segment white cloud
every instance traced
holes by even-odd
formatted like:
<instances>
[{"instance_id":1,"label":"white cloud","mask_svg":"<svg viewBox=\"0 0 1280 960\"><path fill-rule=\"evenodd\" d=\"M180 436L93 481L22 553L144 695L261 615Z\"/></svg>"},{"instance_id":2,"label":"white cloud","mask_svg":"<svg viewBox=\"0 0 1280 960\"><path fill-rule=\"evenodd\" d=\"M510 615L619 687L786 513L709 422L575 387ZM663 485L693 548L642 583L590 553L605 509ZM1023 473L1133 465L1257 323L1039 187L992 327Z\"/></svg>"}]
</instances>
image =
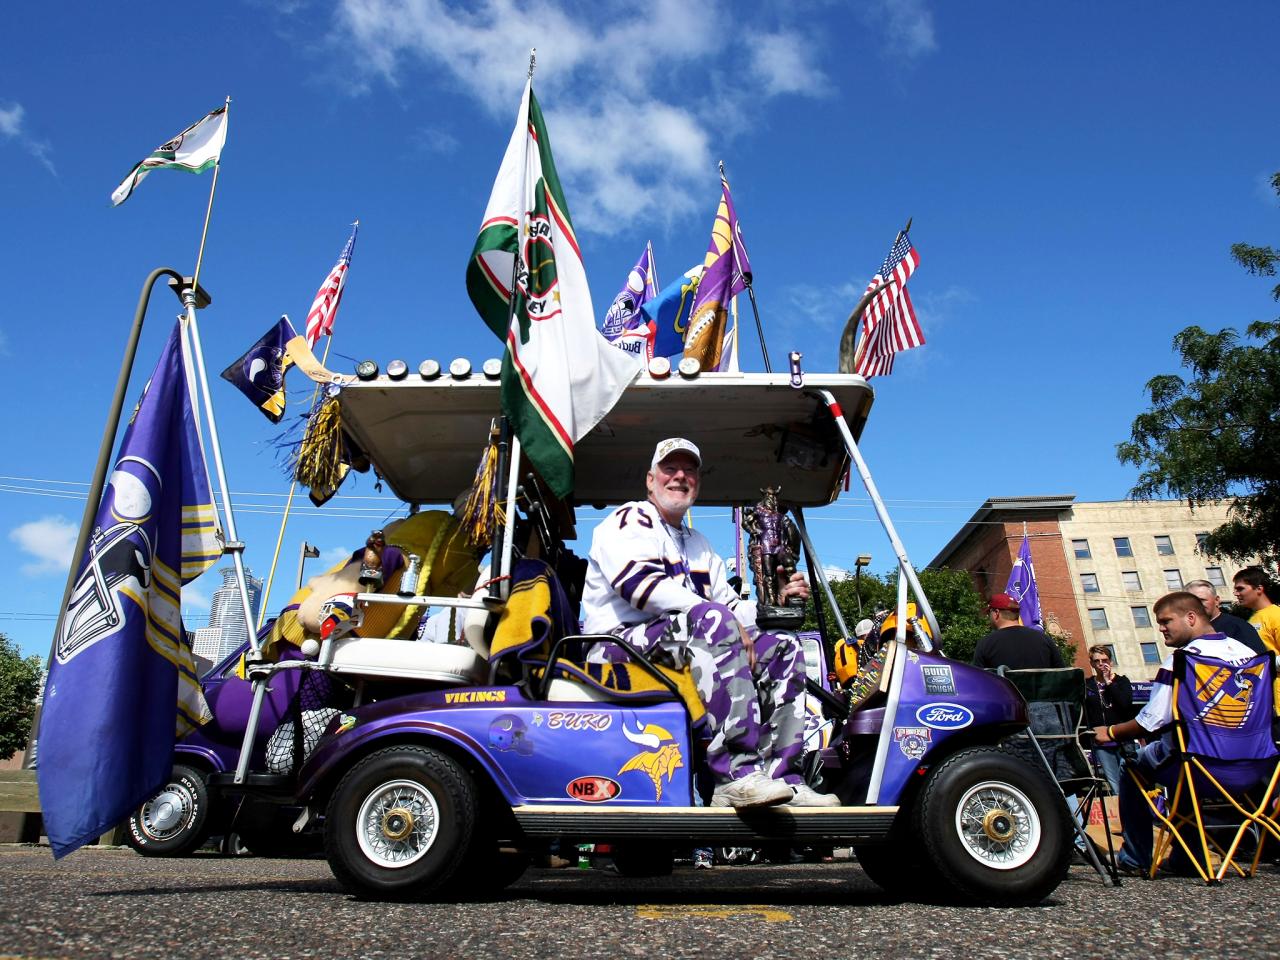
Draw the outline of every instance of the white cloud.
<instances>
[{"instance_id":1,"label":"white cloud","mask_svg":"<svg viewBox=\"0 0 1280 960\"><path fill-rule=\"evenodd\" d=\"M12 139L56 176L56 170L49 156L52 147L45 141L34 138L27 133L25 127L25 110L21 104L13 103L7 105L0 103L0 135Z\"/></svg>"},{"instance_id":2,"label":"white cloud","mask_svg":"<svg viewBox=\"0 0 1280 960\"><path fill-rule=\"evenodd\" d=\"M9 538L32 560L21 567L22 574L31 578L50 574L65 575L69 570L79 527L63 516L49 516L22 524L10 531Z\"/></svg>"},{"instance_id":3,"label":"white cloud","mask_svg":"<svg viewBox=\"0 0 1280 960\"><path fill-rule=\"evenodd\" d=\"M323 550L316 562L317 566L316 573L329 569L341 561L345 562L350 558L353 552L351 548L339 546Z\"/></svg>"},{"instance_id":4,"label":"white cloud","mask_svg":"<svg viewBox=\"0 0 1280 960\"><path fill-rule=\"evenodd\" d=\"M207 621L211 611L211 597L201 589L189 583L181 588L181 607L183 615L188 617L198 616ZM190 622L186 624L189 629L195 629Z\"/></svg>"},{"instance_id":5,"label":"white cloud","mask_svg":"<svg viewBox=\"0 0 1280 960\"><path fill-rule=\"evenodd\" d=\"M823 565L824 574L829 582L837 580L841 580L851 576L851 572L844 568L832 565Z\"/></svg>"},{"instance_id":6,"label":"white cloud","mask_svg":"<svg viewBox=\"0 0 1280 960\"><path fill-rule=\"evenodd\" d=\"M814 66L812 45L795 33L782 33L747 36L746 45L751 54L750 67L763 84L764 92L769 95L792 94L822 95L828 92L827 78Z\"/></svg>"},{"instance_id":7,"label":"white cloud","mask_svg":"<svg viewBox=\"0 0 1280 960\"><path fill-rule=\"evenodd\" d=\"M968 288L952 285L940 291L929 290L918 292L909 285L918 320L926 338L949 325L965 306L977 302L978 298Z\"/></svg>"},{"instance_id":8,"label":"white cloud","mask_svg":"<svg viewBox=\"0 0 1280 960\"><path fill-rule=\"evenodd\" d=\"M717 157L728 139L748 128L749 113L770 97L786 95L824 96L829 83L818 65L818 46L794 31L762 29L746 32L749 68L734 71L724 55L740 55L740 40L722 31L696 29L687 5L676 0L655 0L639 9L613 0L592 7L592 20L565 0L480 0L464 9L440 0L341 0L334 39L352 52L357 68L396 87L414 67L443 68L446 82L479 102L493 117L513 122L530 46L541 49L537 77L559 171L568 184L570 205L579 228L613 234L637 222L669 222L713 203ZM730 14L712 1L698 9L698 22L715 22Z\"/></svg>"},{"instance_id":9,"label":"white cloud","mask_svg":"<svg viewBox=\"0 0 1280 960\"><path fill-rule=\"evenodd\" d=\"M913 60L933 52L938 49L932 12L928 8L924 0L876 0L865 8L864 18L884 31L886 55Z\"/></svg>"}]
</instances>

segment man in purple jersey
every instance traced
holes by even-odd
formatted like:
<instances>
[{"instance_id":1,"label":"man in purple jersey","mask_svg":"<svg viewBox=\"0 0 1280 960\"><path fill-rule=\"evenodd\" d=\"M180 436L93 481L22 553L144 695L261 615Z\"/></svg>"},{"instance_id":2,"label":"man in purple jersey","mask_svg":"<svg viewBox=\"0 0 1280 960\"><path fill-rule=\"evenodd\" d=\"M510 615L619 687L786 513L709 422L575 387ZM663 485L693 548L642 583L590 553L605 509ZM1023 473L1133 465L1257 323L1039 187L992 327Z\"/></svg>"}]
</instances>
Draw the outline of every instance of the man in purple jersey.
<instances>
[{"instance_id":1,"label":"man in purple jersey","mask_svg":"<svg viewBox=\"0 0 1280 960\"><path fill-rule=\"evenodd\" d=\"M680 437L658 443L646 477L647 499L619 506L594 532L582 602L585 633L619 635L659 664L677 668L689 667L704 704L712 738L707 750L707 763L716 783L710 805L743 808L786 803L797 806L836 806L839 798L818 793L805 784L802 775L805 676L803 650L793 633L760 633L755 624L755 603L743 600L729 587L724 564L705 536L682 523L698 495L702 463L698 446ZM781 601L792 596L807 600L810 589L798 572L780 586ZM593 652L593 658L624 658L621 648L601 644Z\"/></svg>"}]
</instances>

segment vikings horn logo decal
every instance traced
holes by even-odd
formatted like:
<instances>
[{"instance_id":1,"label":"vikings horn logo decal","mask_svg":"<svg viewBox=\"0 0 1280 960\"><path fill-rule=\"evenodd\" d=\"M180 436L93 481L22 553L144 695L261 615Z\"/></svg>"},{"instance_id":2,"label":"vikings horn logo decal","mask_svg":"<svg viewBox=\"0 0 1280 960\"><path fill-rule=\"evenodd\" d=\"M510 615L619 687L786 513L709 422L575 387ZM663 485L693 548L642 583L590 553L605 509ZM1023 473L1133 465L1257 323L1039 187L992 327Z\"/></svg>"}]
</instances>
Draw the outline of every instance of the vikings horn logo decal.
<instances>
[{"instance_id":1,"label":"vikings horn logo decal","mask_svg":"<svg viewBox=\"0 0 1280 960\"><path fill-rule=\"evenodd\" d=\"M630 741L644 750L627 761L618 771L618 775L633 770L641 770L649 777L655 788L655 801L661 801L663 777L670 784L675 770L683 766L679 745L667 730L655 724L646 724L637 732L628 730L625 720L622 725L623 734Z\"/></svg>"},{"instance_id":2,"label":"vikings horn logo decal","mask_svg":"<svg viewBox=\"0 0 1280 960\"><path fill-rule=\"evenodd\" d=\"M145 616L147 592L150 586L153 545L145 525L149 521L161 487L159 473L153 465L140 457L126 456L118 460L104 496L113 525L96 528L87 549L86 562L74 588L63 619L55 650L56 659L62 664L117 631L124 623L128 613L122 599L126 596Z\"/></svg>"}]
</instances>

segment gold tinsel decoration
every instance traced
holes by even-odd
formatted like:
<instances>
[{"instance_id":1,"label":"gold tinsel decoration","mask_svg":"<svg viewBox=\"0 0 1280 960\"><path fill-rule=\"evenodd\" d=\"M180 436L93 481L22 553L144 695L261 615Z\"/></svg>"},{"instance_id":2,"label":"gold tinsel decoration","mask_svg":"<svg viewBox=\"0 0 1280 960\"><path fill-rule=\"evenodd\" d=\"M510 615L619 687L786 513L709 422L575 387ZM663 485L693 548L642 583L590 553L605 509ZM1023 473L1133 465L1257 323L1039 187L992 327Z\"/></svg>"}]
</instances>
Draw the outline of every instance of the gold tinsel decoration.
<instances>
[{"instance_id":1,"label":"gold tinsel decoration","mask_svg":"<svg viewBox=\"0 0 1280 960\"><path fill-rule=\"evenodd\" d=\"M345 474L343 459L344 450L340 411L337 397L331 396L326 398L311 416L305 433L296 451L293 467L293 478L302 485L312 490L331 491L337 489Z\"/></svg>"},{"instance_id":2,"label":"gold tinsel decoration","mask_svg":"<svg viewBox=\"0 0 1280 960\"><path fill-rule=\"evenodd\" d=\"M491 429L489 441L479 463L470 492L459 518L468 543L479 551L487 550L492 545L497 529L505 523L505 513L502 504L497 502L497 481L498 447L496 430Z\"/></svg>"}]
</instances>

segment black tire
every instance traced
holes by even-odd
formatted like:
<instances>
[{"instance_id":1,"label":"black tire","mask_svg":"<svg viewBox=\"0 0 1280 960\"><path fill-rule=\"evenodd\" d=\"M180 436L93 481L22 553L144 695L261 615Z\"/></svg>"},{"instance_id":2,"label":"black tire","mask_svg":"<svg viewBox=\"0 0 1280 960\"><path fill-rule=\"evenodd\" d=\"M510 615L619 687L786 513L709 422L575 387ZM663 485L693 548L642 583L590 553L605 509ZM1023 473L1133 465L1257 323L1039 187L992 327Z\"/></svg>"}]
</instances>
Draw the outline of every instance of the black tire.
<instances>
[{"instance_id":1,"label":"black tire","mask_svg":"<svg viewBox=\"0 0 1280 960\"><path fill-rule=\"evenodd\" d=\"M959 902L997 906L1019 906L1040 903L1066 878L1070 862L1072 830L1063 798L1047 774L998 748L972 748L958 752L932 770L917 799L913 822L927 859Z\"/></svg>"},{"instance_id":2,"label":"black tire","mask_svg":"<svg viewBox=\"0 0 1280 960\"><path fill-rule=\"evenodd\" d=\"M613 845L612 859L619 875L628 878L651 878L668 876L672 874L674 862L674 848L668 844L654 843L621 843Z\"/></svg>"},{"instance_id":3,"label":"black tire","mask_svg":"<svg viewBox=\"0 0 1280 960\"><path fill-rule=\"evenodd\" d=\"M126 838L127 844L143 856L162 857L182 857L199 848L208 839L213 823L210 798L204 772L184 764L174 764L170 778L154 795L140 805L129 817Z\"/></svg>"},{"instance_id":4,"label":"black tire","mask_svg":"<svg viewBox=\"0 0 1280 960\"><path fill-rule=\"evenodd\" d=\"M374 899L426 898L452 879L470 845L475 821L475 787L468 773L453 759L427 746L398 746L384 749L361 760L343 777L328 803L323 846L333 873L347 889L358 896Z\"/></svg>"}]
</instances>

